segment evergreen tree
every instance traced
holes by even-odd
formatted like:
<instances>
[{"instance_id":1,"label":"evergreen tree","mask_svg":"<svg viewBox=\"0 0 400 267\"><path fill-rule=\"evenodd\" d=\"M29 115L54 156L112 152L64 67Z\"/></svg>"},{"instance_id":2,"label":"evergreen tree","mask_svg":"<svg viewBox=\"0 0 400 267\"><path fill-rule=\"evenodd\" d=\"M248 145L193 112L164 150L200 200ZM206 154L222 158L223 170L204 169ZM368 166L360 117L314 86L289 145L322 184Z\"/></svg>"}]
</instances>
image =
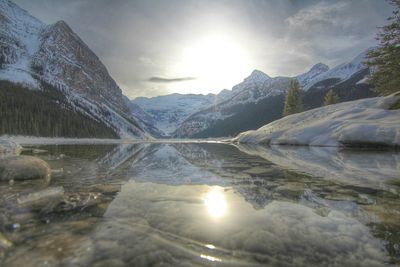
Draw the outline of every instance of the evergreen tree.
<instances>
[{"instance_id":1,"label":"evergreen tree","mask_svg":"<svg viewBox=\"0 0 400 267\"><path fill-rule=\"evenodd\" d=\"M380 42L379 47L369 52L368 57L367 65L371 67L372 73L370 77L370 81L376 88L379 94L386 95L393 93L400 90L400 0L389 0L389 3L395 7L395 9L392 16L388 18L389 24L386 25L380 28L377 38Z\"/></svg>"},{"instance_id":2,"label":"evergreen tree","mask_svg":"<svg viewBox=\"0 0 400 267\"><path fill-rule=\"evenodd\" d=\"M325 106L338 103L340 99L338 95L337 94L332 91L334 90L329 90L325 96L324 101L324 106Z\"/></svg>"},{"instance_id":3,"label":"evergreen tree","mask_svg":"<svg viewBox=\"0 0 400 267\"><path fill-rule=\"evenodd\" d=\"M303 111L303 93L300 87L299 83L296 79L292 79L290 82L288 90L285 99L285 104L283 114L283 116L285 116L301 112Z\"/></svg>"}]
</instances>

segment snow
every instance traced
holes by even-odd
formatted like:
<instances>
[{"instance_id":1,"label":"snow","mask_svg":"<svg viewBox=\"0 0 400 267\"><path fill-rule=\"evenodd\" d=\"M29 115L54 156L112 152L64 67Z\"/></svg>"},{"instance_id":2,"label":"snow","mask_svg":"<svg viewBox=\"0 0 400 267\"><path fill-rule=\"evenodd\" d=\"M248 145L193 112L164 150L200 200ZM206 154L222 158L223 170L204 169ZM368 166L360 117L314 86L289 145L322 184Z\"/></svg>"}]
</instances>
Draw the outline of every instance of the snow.
<instances>
[{"instance_id":1,"label":"snow","mask_svg":"<svg viewBox=\"0 0 400 267\"><path fill-rule=\"evenodd\" d=\"M232 141L243 143L256 143L290 145L334 146L382 145L387 146L400 146L400 110L388 110L387 108L398 99L400 98L400 93L385 97L379 97L347 102L323 107L296 114L291 115L266 125L254 131L248 131L240 134Z\"/></svg>"},{"instance_id":2,"label":"snow","mask_svg":"<svg viewBox=\"0 0 400 267\"><path fill-rule=\"evenodd\" d=\"M27 12L20 8L10 1L6 0L0 0L0 15L4 17L5 21L0 24L0 34L10 38L13 44L12 49L16 56L15 61L8 65L0 74L0 79L3 79L24 84L31 87L37 87L38 85L36 81L30 74L30 59L38 50L41 42L40 39L40 33L45 28L45 24L32 16Z\"/></svg>"},{"instance_id":3,"label":"snow","mask_svg":"<svg viewBox=\"0 0 400 267\"><path fill-rule=\"evenodd\" d=\"M207 108L213 105L216 100L216 96L211 94L207 95L199 95L189 94L185 95L179 94L172 94L168 95L150 98L140 97L133 100L131 102L141 107L147 114L139 114L142 120L153 125L167 134L174 132L179 125L192 114L199 111ZM153 121L149 121L147 116L151 117Z\"/></svg>"},{"instance_id":4,"label":"snow","mask_svg":"<svg viewBox=\"0 0 400 267\"><path fill-rule=\"evenodd\" d=\"M328 71L329 71L329 67L326 65L322 63L317 63L319 64L316 64L307 72L297 76L298 77L296 77L302 87L306 86L308 84L314 79L318 76Z\"/></svg>"},{"instance_id":5,"label":"snow","mask_svg":"<svg viewBox=\"0 0 400 267\"><path fill-rule=\"evenodd\" d=\"M336 78L342 81L349 79L353 75L362 70L368 67L363 63L366 61L368 52L372 49L370 48L357 55L351 62L341 64L327 71L323 72L319 75L310 80L306 83L302 85L304 90L308 90L315 84L321 81L328 79ZM301 75L297 76L301 78Z\"/></svg>"}]
</instances>

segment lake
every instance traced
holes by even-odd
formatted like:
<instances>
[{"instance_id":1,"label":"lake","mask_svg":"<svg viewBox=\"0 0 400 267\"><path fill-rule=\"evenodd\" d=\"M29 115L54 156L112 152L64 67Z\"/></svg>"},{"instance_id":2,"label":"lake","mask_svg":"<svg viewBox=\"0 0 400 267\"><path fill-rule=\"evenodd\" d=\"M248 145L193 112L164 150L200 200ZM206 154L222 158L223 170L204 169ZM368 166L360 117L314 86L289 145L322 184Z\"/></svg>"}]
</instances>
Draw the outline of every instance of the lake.
<instances>
[{"instance_id":1,"label":"lake","mask_svg":"<svg viewBox=\"0 0 400 267\"><path fill-rule=\"evenodd\" d=\"M0 218L0 266L265 266L388 266L400 264L400 153L392 151L340 150L336 148L270 147L205 143L183 144L164 144L78 145L52 145L31 147L22 154L38 156L48 162L53 170L52 179L0 184L1 211Z\"/></svg>"}]
</instances>

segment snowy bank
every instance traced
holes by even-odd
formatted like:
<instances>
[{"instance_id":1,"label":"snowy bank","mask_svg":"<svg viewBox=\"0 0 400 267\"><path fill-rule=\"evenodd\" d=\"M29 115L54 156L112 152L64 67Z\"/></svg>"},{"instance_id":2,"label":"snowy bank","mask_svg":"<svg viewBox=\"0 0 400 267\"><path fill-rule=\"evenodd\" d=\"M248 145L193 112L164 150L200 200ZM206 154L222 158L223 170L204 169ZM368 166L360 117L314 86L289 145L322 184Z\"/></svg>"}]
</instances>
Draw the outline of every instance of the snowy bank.
<instances>
[{"instance_id":1,"label":"snowy bank","mask_svg":"<svg viewBox=\"0 0 400 267\"><path fill-rule=\"evenodd\" d=\"M240 143L258 143L275 145L299 145L322 146L389 146L400 147L400 110L389 110L388 108L400 98L400 92L386 97L379 97L364 99L336 104L322 107L297 114L294 114L268 124L254 131L248 131L240 134L232 141Z\"/></svg>"}]
</instances>

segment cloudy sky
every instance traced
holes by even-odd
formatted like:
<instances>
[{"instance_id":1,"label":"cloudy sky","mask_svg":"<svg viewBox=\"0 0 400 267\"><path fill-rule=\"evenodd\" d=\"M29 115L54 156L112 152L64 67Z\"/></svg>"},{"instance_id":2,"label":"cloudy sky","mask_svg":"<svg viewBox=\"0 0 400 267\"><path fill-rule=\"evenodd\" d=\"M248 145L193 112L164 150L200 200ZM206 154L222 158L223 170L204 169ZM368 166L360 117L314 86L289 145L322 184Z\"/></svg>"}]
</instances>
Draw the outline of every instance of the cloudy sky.
<instances>
[{"instance_id":1,"label":"cloudy sky","mask_svg":"<svg viewBox=\"0 0 400 267\"><path fill-rule=\"evenodd\" d=\"M229 89L251 73L253 69L258 69L272 76L291 76L307 71L314 63L322 62L332 66L349 60L367 48L375 44L376 27L384 25L393 8L383 0L348 0L344 1L286 0L102 0L13 0L19 5L43 21L50 24L60 20L65 20L100 58L128 97L164 95L170 93L216 93L225 88Z\"/></svg>"}]
</instances>

